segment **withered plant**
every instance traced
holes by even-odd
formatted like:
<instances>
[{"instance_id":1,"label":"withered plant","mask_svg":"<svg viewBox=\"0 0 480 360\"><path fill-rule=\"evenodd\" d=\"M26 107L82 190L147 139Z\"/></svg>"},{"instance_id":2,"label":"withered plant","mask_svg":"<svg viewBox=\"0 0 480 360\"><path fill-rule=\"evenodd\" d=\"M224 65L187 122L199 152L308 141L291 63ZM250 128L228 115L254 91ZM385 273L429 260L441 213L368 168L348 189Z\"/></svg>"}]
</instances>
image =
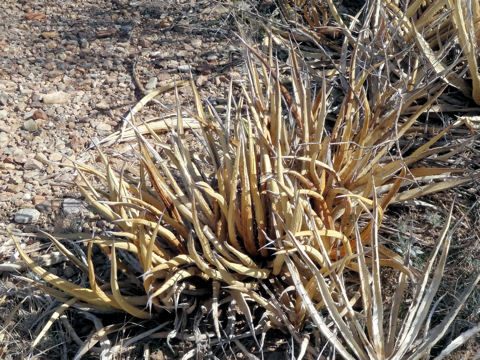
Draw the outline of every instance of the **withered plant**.
<instances>
[{"instance_id":1,"label":"withered plant","mask_svg":"<svg viewBox=\"0 0 480 360\"><path fill-rule=\"evenodd\" d=\"M448 250L451 213L431 258L421 270L411 267L405 254L398 254L379 242L378 233L387 206L470 182L478 175L446 166L426 167L422 161L440 156L445 162L455 154L455 145L434 146L454 128L472 125L466 117L434 132L421 146L407 148L405 139L417 136L431 107L435 107L447 87L465 81L440 66L430 52L436 35L427 36L429 21L410 20L421 7L417 0L403 14L393 2L370 2L362 22L352 18L347 28L332 3L327 1L329 7L322 10L336 21L335 30L321 20L316 7L305 1L303 15L311 27L298 25L298 31L288 38L274 31L266 36L266 48L246 44L246 84L240 86L238 97L233 95L232 82L223 108L203 104L192 81L194 109L186 120L179 104L174 121L141 122L141 108L169 87L148 94L125 120L128 130L112 135L107 141L133 136L137 139L136 172L113 167L107 156L98 151L104 169L73 163L82 181L76 184L85 198L106 219L116 224L117 231L87 239L88 252L86 265L53 237L52 242L88 277L89 287L68 282L40 267L18 246L19 254L44 282L34 282L47 292L66 301L59 312L78 302L98 309L123 311L137 318L148 319L176 307L179 293L188 294L190 312L195 311L199 293L207 288L215 335L223 336L218 311L220 298L232 297L253 330L255 321L249 301L262 307L267 327L285 328L301 344L304 325L311 324L346 359L415 359L426 355L440 338L479 279L477 275L443 323L431 329L426 328L427 316L442 276ZM317 45L324 51L323 40L341 54L319 72L307 59L301 41ZM384 314L381 268L390 267L399 273L398 285L388 317ZM101 280L92 253L97 245L110 260L110 280ZM447 16L457 25L459 42L476 46L460 29L469 27L453 11ZM274 43L289 49L288 66L280 66L273 55ZM414 297L405 316L398 311L407 297ZM132 254L134 261L118 256L120 251ZM470 53L465 53L469 65L475 63ZM425 26L425 34L420 36L419 22ZM310 345L303 349L311 353L318 351ZM167 130L167 135L158 135L159 129ZM196 145L192 151L192 136Z\"/></svg>"}]
</instances>

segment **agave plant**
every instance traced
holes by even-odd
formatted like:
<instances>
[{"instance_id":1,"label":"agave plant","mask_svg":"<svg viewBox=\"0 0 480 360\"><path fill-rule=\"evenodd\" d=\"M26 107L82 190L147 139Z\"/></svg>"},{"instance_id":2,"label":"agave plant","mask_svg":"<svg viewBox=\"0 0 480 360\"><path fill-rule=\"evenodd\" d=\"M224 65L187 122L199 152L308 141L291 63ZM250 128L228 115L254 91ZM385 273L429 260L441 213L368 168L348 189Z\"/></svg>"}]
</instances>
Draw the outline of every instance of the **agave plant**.
<instances>
[{"instance_id":1,"label":"agave plant","mask_svg":"<svg viewBox=\"0 0 480 360\"><path fill-rule=\"evenodd\" d=\"M452 215L453 205L441 235L431 255L413 286L408 291L409 275L400 271L397 284L388 284L396 290L386 309L380 266L382 262L379 251L378 230L374 225L369 249L363 246L359 231L357 237L358 255L356 259L360 281L358 290L362 305L360 311L355 310L345 291L347 287L344 276L333 271L325 277L299 245L298 249L305 264L313 274L331 320L334 324L334 329L328 326L326 320L319 314L300 279L297 267L289 258L287 262L298 292L308 310L311 319L325 338L330 340L335 349L346 359L419 359L428 358L432 349L441 339L480 280L480 273L476 274L467 285L447 315L434 327L430 328L431 317L436 305L432 305L442 279L453 230L449 231ZM333 297L329 283L333 284L337 291L343 297L340 301L343 306L339 308L337 299ZM459 337L463 342L476 332ZM368 266L367 254L371 259L372 266ZM406 254L405 265L410 260ZM344 341L339 341L340 334ZM374 212L374 219L378 215ZM406 304L410 304L406 310Z\"/></svg>"},{"instance_id":2,"label":"agave plant","mask_svg":"<svg viewBox=\"0 0 480 360\"><path fill-rule=\"evenodd\" d=\"M480 104L480 74L478 68L478 60L480 25L480 6L478 1L466 0L416 1L384 0L366 1L361 12L350 20L350 26L346 26L344 17L340 15L333 1L328 0L324 3L305 0L296 1L281 1L285 21L296 27L293 33L281 29L272 22L272 29L279 37L277 41L282 42L282 38L293 38L308 44L300 52L312 68L318 67L318 63L325 66L325 61L319 60L329 56L323 48L326 46L333 50L346 55L342 42L346 42L353 46L357 40L356 31L371 31L375 34L376 48L382 56L397 60L403 58L402 54L411 47L415 47L416 57L409 53L408 59L415 65L411 67L420 79L427 72L432 72L446 83L460 91L462 95L474 100L476 104ZM444 104L438 108L443 112L458 111L457 107L450 104ZM423 62L429 66L421 66Z\"/></svg>"},{"instance_id":3,"label":"agave plant","mask_svg":"<svg viewBox=\"0 0 480 360\"><path fill-rule=\"evenodd\" d=\"M438 273L426 291L432 264L421 272L409 265L402 257L378 242L376 234L388 205L450 188L471 181L473 177L452 177L463 170L423 167L420 161L451 149L447 147L432 147L450 130L463 124L465 119L440 130L430 139L407 155L398 142L418 130L416 123L438 99L446 87L435 74L418 71L419 56L415 57L411 68L407 61L392 69L392 56L381 57L372 46L373 40L359 33L343 74L336 70L323 74L317 93L295 46L290 46L290 90L282 82L279 67L272 56L273 34L269 42L269 56L264 56L258 48L247 45L250 54L246 59L248 86L241 86L239 97L234 97L231 82L226 109L204 106L191 80L195 110L188 113L188 120L179 105L174 120L140 121L138 114L148 102L173 86L148 94L124 121L130 129L114 134L107 141L135 136L138 144L134 170L117 167L99 150L103 170L77 163L69 164L77 171L81 181L75 183L87 201L101 214L117 226L118 230L88 239L87 265L83 263L53 237L55 244L89 279L89 288L62 279L35 264L18 245L19 253L33 271L50 286L41 285L48 292L67 301L68 305L80 302L96 308L123 311L138 318L151 318L157 313L174 308L180 292L187 290L190 298L206 287L212 294L212 316L216 334L221 336L218 308L220 293L233 297L252 327L253 320L247 301L253 301L263 307L271 326L285 328L299 341L298 330L311 321L345 358L402 358L407 354L424 354L417 343L419 325L438 285ZM380 266L388 266L400 271L399 292L393 307L389 338L382 338L383 314L379 276ZM397 327L398 304L407 279L418 284L417 299L411 309L420 317L404 319L399 333ZM97 245L110 260L110 278L105 282L97 272L92 253ZM344 84L345 92L338 110L334 110L333 92L338 90L335 79ZM346 288L344 277L348 270L359 275L360 285L355 289ZM344 339L334 336L330 325L319 314L325 308ZM353 310L354 304L362 304L363 315ZM438 269L442 270L446 254L443 250ZM160 137L157 132L162 128L168 130L167 137ZM198 304L192 300L190 312ZM445 233L438 246L444 246Z\"/></svg>"}]
</instances>

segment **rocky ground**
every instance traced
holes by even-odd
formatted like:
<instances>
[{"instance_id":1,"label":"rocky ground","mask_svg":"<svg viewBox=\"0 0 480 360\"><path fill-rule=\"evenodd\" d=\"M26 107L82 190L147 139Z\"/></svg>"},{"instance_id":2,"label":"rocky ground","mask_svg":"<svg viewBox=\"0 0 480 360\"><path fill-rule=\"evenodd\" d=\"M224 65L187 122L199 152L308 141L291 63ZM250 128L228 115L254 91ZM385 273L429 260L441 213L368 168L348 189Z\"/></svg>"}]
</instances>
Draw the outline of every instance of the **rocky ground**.
<instances>
[{"instance_id":1,"label":"rocky ground","mask_svg":"<svg viewBox=\"0 0 480 360\"><path fill-rule=\"evenodd\" d=\"M26 232L33 232L38 228L51 231L64 229L63 220L77 213L81 204L71 199L75 194L67 182L72 179L72 171L59 165L67 159L89 161L93 155L87 149L93 144L121 127L123 117L145 92L193 76L199 89L201 98L217 102L224 92L226 71L236 76L238 52L234 46L229 6L217 1L73 1L55 2L33 1L3 1L0 5L0 12L5 20L1 26L0 45L2 53L0 60L0 243L2 247L2 261L13 255L11 248L12 243L5 231L7 226ZM147 118L162 115L175 102L174 93L169 91L160 98L161 105L150 107L141 114ZM180 89L181 102L189 102L188 89Z\"/></svg>"}]
</instances>

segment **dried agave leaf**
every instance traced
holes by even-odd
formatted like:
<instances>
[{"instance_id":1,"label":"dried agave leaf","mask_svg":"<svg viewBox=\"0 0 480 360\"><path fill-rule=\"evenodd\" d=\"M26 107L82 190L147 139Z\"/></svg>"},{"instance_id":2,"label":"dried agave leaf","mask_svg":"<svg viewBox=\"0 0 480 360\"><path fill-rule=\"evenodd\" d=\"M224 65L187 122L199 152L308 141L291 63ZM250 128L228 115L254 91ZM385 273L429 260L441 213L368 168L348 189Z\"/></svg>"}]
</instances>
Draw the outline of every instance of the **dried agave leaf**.
<instances>
[{"instance_id":1,"label":"dried agave leaf","mask_svg":"<svg viewBox=\"0 0 480 360\"><path fill-rule=\"evenodd\" d=\"M474 336L480 332L480 324L477 324L477 325L465 331L458 336L450 342L450 344L442 350L442 351L439 355L435 357L435 360L441 360L450 355L453 351L467 342L470 338Z\"/></svg>"},{"instance_id":2,"label":"dried agave leaf","mask_svg":"<svg viewBox=\"0 0 480 360\"><path fill-rule=\"evenodd\" d=\"M48 321L34 340L32 344L32 348L35 348L48 331L53 324L61 315L64 312L78 300L76 298L72 298L58 307L51 316Z\"/></svg>"},{"instance_id":3,"label":"dried agave leaf","mask_svg":"<svg viewBox=\"0 0 480 360\"><path fill-rule=\"evenodd\" d=\"M59 289L79 299L96 307L107 309L111 309L102 299L97 296L93 290L76 285L57 276L51 273L34 263L32 259L27 255L21 247L18 239L14 235L10 233L10 235L14 241L19 252L20 256L30 269L46 282Z\"/></svg>"},{"instance_id":4,"label":"dried agave leaf","mask_svg":"<svg viewBox=\"0 0 480 360\"><path fill-rule=\"evenodd\" d=\"M125 328L125 324L111 324L113 325L108 325L99 329L91 334L89 336L83 344L78 350L75 355L74 360L79 360L93 347L103 338L112 333L114 333Z\"/></svg>"}]
</instances>

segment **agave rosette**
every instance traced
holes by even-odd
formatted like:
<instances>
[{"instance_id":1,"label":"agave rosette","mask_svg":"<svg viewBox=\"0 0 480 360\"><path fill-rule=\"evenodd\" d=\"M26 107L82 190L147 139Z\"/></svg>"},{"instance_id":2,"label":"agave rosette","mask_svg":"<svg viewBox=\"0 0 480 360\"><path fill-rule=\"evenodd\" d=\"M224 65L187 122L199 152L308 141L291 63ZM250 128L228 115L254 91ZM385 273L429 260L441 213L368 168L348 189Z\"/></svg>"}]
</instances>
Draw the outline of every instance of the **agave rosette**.
<instances>
[{"instance_id":1,"label":"agave rosette","mask_svg":"<svg viewBox=\"0 0 480 360\"><path fill-rule=\"evenodd\" d=\"M193 277L215 280L247 293L268 306L258 293L260 281L288 273L284 260L286 255L299 251L291 236L310 254L321 271L328 271L327 259L334 260L338 269L348 266L355 268L356 245L355 228L363 214L369 214L373 208L373 194L379 195L377 224L389 203L419 196L470 181L466 178L445 179L445 174L459 171L442 168L408 168L413 164L442 150L430 147L450 129L445 129L407 157L388 155L399 138L409 130L441 93L441 85L414 114L399 120L396 111L385 111L396 89L387 90L370 109L365 83L371 74L367 72L354 76L355 56L350 67L350 88L333 125L327 126L329 90L325 81L317 95L311 95L308 78L303 79L293 54L294 99L285 97L286 89L279 81L272 61L263 59L257 67L251 58L248 62L249 89L243 87L241 98L236 101L230 92L227 108L221 117L213 107L204 108L192 83L197 111L192 116L201 128L198 134L204 154L192 153L185 141L186 132L181 111L177 115L177 123L167 143L159 138L148 123L144 123L144 134L152 131L150 143L132 122L139 140L139 170L135 175L113 170L106 157L99 153L106 170L101 171L79 164L75 165L84 182L78 185L83 195L103 216L117 224L120 230L114 234L124 240L91 239L89 248L95 243L103 248L112 260L111 289L106 293L96 284L93 262L88 267L91 288L85 298L78 289L70 294L84 301L91 295L98 301L140 317L150 317L148 310L140 310L121 294L116 276L116 250L123 249L135 254L142 268L144 290L153 305L172 305L172 288L183 280ZM401 259L385 247L379 246L385 263L403 269ZM373 221L373 217L359 230L362 242L369 243ZM103 192L93 186L87 174L92 174L108 186ZM303 278L315 299L321 300L307 271ZM437 178L445 181L404 190L405 186ZM417 94L426 90L422 87L404 100L400 110L411 105ZM65 283L38 273L56 286Z\"/></svg>"},{"instance_id":2,"label":"agave rosette","mask_svg":"<svg viewBox=\"0 0 480 360\"><path fill-rule=\"evenodd\" d=\"M347 343L360 358L384 352L385 342L368 342L380 331L381 321L376 312L368 327L369 335L361 335L359 321L355 330L349 329L344 317L356 320L355 304L362 302L367 312L380 310L379 266L390 266L415 281L425 275L404 262L403 258L377 241L376 234L388 205L450 188L471 181L474 177L456 176L464 170L421 166L421 161L451 148L433 146L452 129L466 122L462 120L440 130L426 142L408 154L400 147L400 140L419 131L417 123L437 101L447 85L435 73L419 71L418 62L424 58L411 52L412 62L404 58L392 67L392 57L378 51L374 37L380 33L386 38L396 36L389 27L381 27L378 33L359 32L355 41L346 35L344 47L352 46L349 57L344 57L344 72L325 71L316 93L305 62L298 55L298 49L290 44L289 67L292 88L287 87L272 54L273 34L268 40L270 56L264 56L259 49L250 46L246 62L247 87L242 86L238 96L234 96L231 82L225 109L204 105L191 81L195 107L186 120L179 105L173 122L143 122L131 114L125 119L129 133L138 140L136 172L113 167L108 158L100 151L102 170L76 163L72 165L82 179L77 185L86 200L118 227L117 231L88 240L87 264L83 264L61 244L54 240L59 249L88 276L90 287L85 287L66 281L38 266L18 246L20 254L35 273L52 286L44 288L56 296L71 297L97 308L122 310L138 318L150 318L155 312L174 308L182 291L192 298L206 288L212 293L212 313L216 332L219 337L218 302L220 291L235 299L251 325L253 320L247 301L253 300L265 309L272 326L286 327L298 341L297 330L312 320L343 355L349 355L340 340L332 338L331 324L320 321L318 310L326 307ZM95 244L110 258L110 278L104 282L96 272L92 252ZM360 285L349 287L345 285L346 268L360 274ZM150 101L169 87L148 95L133 109L135 115ZM338 83L342 83L339 108L333 110ZM133 254L134 261L118 256L119 252ZM156 131L168 130L167 137L160 137ZM418 333L416 326L414 336L405 335L410 342ZM408 346L402 349L403 355L413 349ZM192 133L196 144L194 151L191 146ZM191 300L191 312L197 303Z\"/></svg>"}]
</instances>

